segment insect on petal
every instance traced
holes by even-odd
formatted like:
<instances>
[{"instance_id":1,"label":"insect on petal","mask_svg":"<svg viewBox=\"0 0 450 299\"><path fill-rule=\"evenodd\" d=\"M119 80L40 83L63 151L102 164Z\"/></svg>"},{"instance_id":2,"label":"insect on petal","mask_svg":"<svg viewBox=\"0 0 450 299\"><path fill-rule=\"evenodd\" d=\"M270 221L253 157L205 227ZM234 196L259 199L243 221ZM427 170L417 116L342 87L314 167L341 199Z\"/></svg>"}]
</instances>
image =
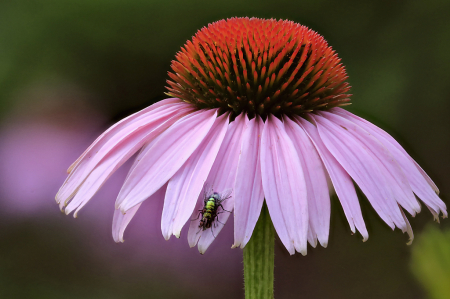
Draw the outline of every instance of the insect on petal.
<instances>
[{"instance_id":1,"label":"insect on petal","mask_svg":"<svg viewBox=\"0 0 450 299\"><path fill-rule=\"evenodd\" d=\"M234 204L234 194L233 190L241 145L243 132L245 127L245 117L243 114L238 116L229 126L219 152L206 181L205 186L211 186L215 192L221 193L227 190L231 189L231 197L223 202L223 209L232 212ZM199 220L191 222L188 234L188 242L191 247L195 246L198 242L198 250L202 255L212 242L218 235L223 227L222 223L226 223L230 214L227 212L220 213L219 221L213 222L213 229L199 230ZM192 220L196 218L199 210L203 209L203 194L198 199L197 205L192 216Z\"/></svg>"},{"instance_id":2,"label":"insect on petal","mask_svg":"<svg viewBox=\"0 0 450 299\"><path fill-rule=\"evenodd\" d=\"M172 234L179 238L181 230L185 223L189 220L209 173L218 153L228 127L228 113L216 118L215 122L202 142L186 162L170 180L167 189L162 216L161 226L164 238L168 240Z\"/></svg>"},{"instance_id":3,"label":"insect on petal","mask_svg":"<svg viewBox=\"0 0 450 299\"><path fill-rule=\"evenodd\" d=\"M163 133L159 137L148 151L140 160L134 169L130 173L121 190L118 197L119 208L125 212L136 204L140 203L150 196L155 192L173 176L191 155L202 141L212 126L216 118L216 109L196 112L186 116L178 121Z\"/></svg>"}]
</instances>

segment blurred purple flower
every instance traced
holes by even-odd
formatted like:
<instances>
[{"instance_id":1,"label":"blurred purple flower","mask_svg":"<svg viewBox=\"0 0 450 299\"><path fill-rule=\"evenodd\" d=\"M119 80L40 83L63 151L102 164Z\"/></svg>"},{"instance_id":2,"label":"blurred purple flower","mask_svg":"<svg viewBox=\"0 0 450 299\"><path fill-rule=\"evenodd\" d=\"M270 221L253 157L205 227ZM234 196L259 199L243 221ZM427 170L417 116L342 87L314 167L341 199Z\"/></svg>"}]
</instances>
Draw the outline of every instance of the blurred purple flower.
<instances>
[{"instance_id":1,"label":"blurred purple flower","mask_svg":"<svg viewBox=\"0 0 450 299\"><path fill-rule=\"evenodd\" d=\"M67 175L66 168L92 140L93 135L98 131L104 121L104 116L95 113L91 106L88 119L84 110L67 105L72 108L67 110L56 108L51 103L52 109L44 108L60 115L59 119L48 117L48 113L34 113L28 115L14 114L5 121L0 129L0 193L2 213L2 226L5 230L14 223L36 219L44 215L46 221L54 222L60 215L47 216L49 212L57 209L52 198ZM95 195L89 209L83 215L83 225L94 228L88 233L73 236L74 243L82 239L95 259L105 259L109 262L111 257L120 259L108 269L117 275L123 271L136 272L150 264L154 268L145 275L156 275L157 271L171 277L185 288L190 288L189 283L200 288L205 280L200 283L196 277L186 278L185 273L192 272L199 262L192 257L195 252L183 251L179 254L181 248L187 248L186 244L179 242L154 242L160 233L152 223L160 220L160 213L163 201L152 201L141 207L142 213L136 215L134 225L139 226L139 233L131 234L129 246L110 246L107 236L107 221L112 219L113 209L113 201L120 189L131 163L125 163L109 180L104 188ZM238 263L229 263L230 259L240 260L239 256L219 259L223 251L219 250L210 258L226 272L214 276L224 281L234 281L225 274L231 272ZM67 230L72 224L57 222L55 229ZM229 231L229 237L221 240L221 243L230 242L231 229ZM109 203L112 209L102 210ZM40 220L33 223L39 226Z\"/></svg>"},{"instance_id":2,"label":"blurred purple flower","mask_svg":"<svg viewBox=\"0 0 450 299\"><path fill-rule=\"evenodd\" d=\"M6 210L7 214L36 214L39 210L47 211L54 193L65 176L64 166L75 158L82 148L91 142L92 132L98 131L105 118L89 105L84 105L83 100L87 95L72 86L53 86L39 85L25 90L18 96L15 108L2 123L0 130L0 176L1 204Z\"/></svg>"}]
</instances>

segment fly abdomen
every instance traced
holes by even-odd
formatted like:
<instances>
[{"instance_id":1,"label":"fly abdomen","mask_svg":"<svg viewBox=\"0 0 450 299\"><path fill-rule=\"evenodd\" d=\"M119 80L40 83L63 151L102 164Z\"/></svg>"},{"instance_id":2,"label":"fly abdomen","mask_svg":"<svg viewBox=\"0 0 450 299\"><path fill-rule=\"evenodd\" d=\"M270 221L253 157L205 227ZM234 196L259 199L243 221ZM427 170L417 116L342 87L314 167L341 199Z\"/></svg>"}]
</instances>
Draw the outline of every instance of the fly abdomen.
<instances>
[{"instance_id":1,"label":"fly abdomen","mask_svg":"<svg viewBox=\"0 0 450 299\"><path fill-rule=\"evenodd\" d=\"M207 210L206 211L203 215L203 220L210 219L212 215L211 216L211 211Z\"/></svg>"}]
</instances>

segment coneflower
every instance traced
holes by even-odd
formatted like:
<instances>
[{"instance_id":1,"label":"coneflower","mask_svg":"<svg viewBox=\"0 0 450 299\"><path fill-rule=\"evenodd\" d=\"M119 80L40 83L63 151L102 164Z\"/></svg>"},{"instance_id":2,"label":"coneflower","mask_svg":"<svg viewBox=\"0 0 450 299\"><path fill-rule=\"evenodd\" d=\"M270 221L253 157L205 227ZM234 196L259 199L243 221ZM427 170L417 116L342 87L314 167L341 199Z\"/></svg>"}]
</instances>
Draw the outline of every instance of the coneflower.
<instances>
[{"instance_id":1,"label":"coneflower","mask_svg":"<svg viewBox=\"0 0 450 299\"><path fill-rule=\"evenodd\" d=\"M328 186L330 181L340 201L352 232L358 230L364 241L368 236L353 182L357 184L381 218L393 229L397 227L414 239L404 209L412 216L421 211L416 195L427 206L436 219L440 213L447 217L446 206L437 195L438 189L421 168L389 134L365 120L340 108L350 104L348 77L339 57L322 36L308 28L290 21L240 18L217 21L200 30L177 54L171 66L168 94L171 98L161 101L118 122L98 138L69 169L69 176L55 199L67 214L82 208L116 169L140 150L117 198L113 227L115 241L123 241L123 231L144 200L154 197L164 197L161 228L164 238L179 237L184 224L189 223L188 241L191 247L196 246L202 254L217 236L233 210L234 216L234 247L244 247L249 242L262 211L260 240L273 239L270 221L282 242L291 255L296 251L306 254L308 241L313 248L319 243L326 248L328 242L330 219L330 195ZM246 287L253 284L251 276L252 258L264 251L267 244L255 244L246 256ZM265 298L262 292L268 291L248 288L247 297ZM226 191L229 198L220 198Z\"/></svg>"}]
</instances>

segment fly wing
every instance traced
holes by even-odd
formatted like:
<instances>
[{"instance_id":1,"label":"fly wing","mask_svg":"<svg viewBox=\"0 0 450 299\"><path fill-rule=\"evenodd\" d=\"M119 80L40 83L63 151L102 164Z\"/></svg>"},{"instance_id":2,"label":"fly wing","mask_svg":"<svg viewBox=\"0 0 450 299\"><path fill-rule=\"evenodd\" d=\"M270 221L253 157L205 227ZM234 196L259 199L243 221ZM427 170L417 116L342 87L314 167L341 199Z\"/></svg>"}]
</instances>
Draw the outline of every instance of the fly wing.
<instances>
[{"instance_id":1,"label":"fly wing","mask_svg":"<svg viewBox=\"0 0 450 299\"><path fill-rule=\"evenodd\" d=\"M231 195L233 191L233 189L231 188L227 188L229 189L226 189L222 192L218 192L220 197L220 199L219 203L220 203L231 197Z\"/></svg>"},{"instance_id":2,"label":"fly wing","mask_svg":"<svg viewBox=\"0 0 450 299\"><path fill-rule=\"evenodd\" d=\"M203 193L204 197L203 198L205 206L206 204L206 203L209 198L213 193L213 189L209 184L205 183L203 189Z\"/></svg>"}]
</instances>

